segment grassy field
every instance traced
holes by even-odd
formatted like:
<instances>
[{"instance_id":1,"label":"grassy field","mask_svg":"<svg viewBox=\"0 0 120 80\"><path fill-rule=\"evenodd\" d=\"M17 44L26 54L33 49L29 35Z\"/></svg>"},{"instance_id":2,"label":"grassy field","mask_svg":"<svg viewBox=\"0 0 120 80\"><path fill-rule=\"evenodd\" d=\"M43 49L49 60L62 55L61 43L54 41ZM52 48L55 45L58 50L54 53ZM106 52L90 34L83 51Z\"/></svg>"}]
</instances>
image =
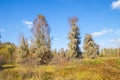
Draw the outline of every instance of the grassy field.
<instances>
[{"instance_id":1,"label":"grassy field","mask_svg":"<svg viewBox=\"0 0 120 80\"><path fill-rule=\"evenodd\" d=\"M49 65L33 66L28 66L12 65L3 65L0 70L0 80L120 80L120 59L112 58L100 58L96 59L88 59L76 60L72 60L68 62L63 62L62 64L54 65Z\"/></svg>"}]
</instances>

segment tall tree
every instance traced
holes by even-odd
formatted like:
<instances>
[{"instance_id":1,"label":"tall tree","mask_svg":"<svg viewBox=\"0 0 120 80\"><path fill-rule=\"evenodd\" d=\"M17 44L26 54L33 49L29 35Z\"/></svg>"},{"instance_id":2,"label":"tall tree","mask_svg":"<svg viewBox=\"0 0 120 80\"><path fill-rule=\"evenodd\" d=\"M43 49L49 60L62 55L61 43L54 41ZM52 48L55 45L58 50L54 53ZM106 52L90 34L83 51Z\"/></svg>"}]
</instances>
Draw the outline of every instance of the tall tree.
<instances>
[{"instance_id":1,"label":"tall tree","mask_svg":"<svg viewBox=\"0 0 120 80\"><path fill-rule=\"evenodd\" d=\"M48 25L46 20L44 16L42 15L38 15L38 16L35 20L33 24L32 32L33 38L32 37L33 49L34 47L33 52L37 53L37 54L40 59L39 58L40 62L41 63L48 63L45 61L48 61L50 57L51 55L50 51L51 53L51 44L50 33L50 29L49 25ZM46 60L47 58L48 60Z\"/></svg>"},{"instance_id":2,"label":"tall tree","mask_svg":"<svg viewBox=\"0 0 120 80\"><path fill-rule=\"evenodd\" d=\"M80 35L79 28L77 24L78 18L77 17L73 17L69 19L70 24L71 28L71 29L68 35L68 38L70 41L68 45L69 47L69 58L71 58L80 57L81 53L80 55L81 51L79 46L80 44Z\"/></svg>"},{"instance_id":3,"label":"tall tree","mask_svg":"<svg viewBox=\"0 0 120 80\"><path fill-rule=\"evenodd\" d=\"M48 25L46 20L44 16L40 15L37 15L39 16L35 19L32 30L34 41L35 44L36 42L36 47L40 48L40 47L44 46L46 48L50 50L51 46L50 35L50 29L49 25Z\"/></svg>"},{"instance_id":4,"label":"tall tree","mask_svg":"<svg viewBox=\"0 0 120 80\"><path fill-rule=\"evenodd\" d=\"M83 47L85 56L88 58L96 58L96 57L99 53L99 45L97 45L94 41L92 37L92 35L88 34L86 34L84 40L84 46Z\"/></svg>"}]
</instances>

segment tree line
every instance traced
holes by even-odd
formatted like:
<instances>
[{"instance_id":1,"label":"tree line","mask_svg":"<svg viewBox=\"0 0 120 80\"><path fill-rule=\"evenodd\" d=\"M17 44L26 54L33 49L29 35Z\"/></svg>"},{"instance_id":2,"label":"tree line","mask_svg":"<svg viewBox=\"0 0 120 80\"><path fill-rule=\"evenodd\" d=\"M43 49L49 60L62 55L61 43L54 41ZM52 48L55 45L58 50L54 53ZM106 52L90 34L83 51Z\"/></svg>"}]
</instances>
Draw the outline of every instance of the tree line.
<instances>
[{"instance_id":1,"label":"tree line","mask_svg":"<svg viewBox=\"0 0 120 80\"><path fill-rule=\"evenodd\" d=\"M117 53L116 57L120 57L120 48L116 49L102 49L100 52L99 47L99 46L93 39L91 34L86 34L84 40L84 47L83 45L84 52L82 52L80 46L81 42L80 31L80 27L77 25L78 19L77 17L71 17L69 20L70 28L71 28L68 34L69 43L68 46L69 47L68 50L64 50L62 47L61 50L57 51L58 50L51 50L51 42L50 27L47 22L46 18L42 15L38 15L36 19L34 20L32 29L31 30L32 37L30 39L30 43L28 43L28 39L23 35L21 35L20 40L19 46L14 45L16 44L6 43L2 43L0 40L0 63L1 65L7 63L11 62L20 64L33 65L38 65L45 64L54 63L57 61L67 60L76 59L81 59L86 58L93 59L99 57L106 57L106 54L108 57L108 54L111 55L110 53L114 53L112 55L116 53ZM100 53L101 51L101 55Z\"/></svg>"}]
</instances>

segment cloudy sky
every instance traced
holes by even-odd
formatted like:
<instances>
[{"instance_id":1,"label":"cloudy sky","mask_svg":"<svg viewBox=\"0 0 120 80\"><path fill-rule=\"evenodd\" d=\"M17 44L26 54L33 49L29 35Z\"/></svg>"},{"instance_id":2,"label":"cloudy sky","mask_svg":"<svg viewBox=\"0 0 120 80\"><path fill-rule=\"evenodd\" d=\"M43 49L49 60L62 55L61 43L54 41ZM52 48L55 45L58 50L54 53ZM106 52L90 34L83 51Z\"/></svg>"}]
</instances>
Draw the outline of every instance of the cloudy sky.
<instances>
[{"instance_id":1,"label":"cloudy sky","mask_svg":"<svg viewBox=\"0 0 120 80\"><path fill-rule=\"evenodd\" d=\"M74 16L78 17L79 20L78 25L79 25L82 39L81 46L82 48L84 36L88 33L93 35L94 40L100 45L100 48L104 48L104 47L108 48L112 47L110 48L120 47L120 0L0 0L0 30L2 34L2 42L6 42L9 41L15 43L17 46L19 43L19 38L20 34L25 34L28 39L30 38L31 34L30 30L32 27L32 23L39 13L45 16L51 28L51 36L53 37L52 44L52 49L68 48L67 47L67 45L69 41L67 38L68 33L70 29L68 18Z\"/></svg>"}]
</instances>

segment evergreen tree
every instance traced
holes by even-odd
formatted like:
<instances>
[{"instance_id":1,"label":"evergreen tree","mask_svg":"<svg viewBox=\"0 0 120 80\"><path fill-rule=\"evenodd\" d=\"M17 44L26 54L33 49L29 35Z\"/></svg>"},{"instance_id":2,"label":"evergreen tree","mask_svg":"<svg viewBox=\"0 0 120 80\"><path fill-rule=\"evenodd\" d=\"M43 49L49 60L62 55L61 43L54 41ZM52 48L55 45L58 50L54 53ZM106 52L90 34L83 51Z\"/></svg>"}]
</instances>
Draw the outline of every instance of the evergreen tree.
<instances>
[{"instance_id":1,"label":"evergreen tree","mask_svg":"<svg viewBox=\"0 0 120 80\"><path fill-rule=\"evenodd\" d=\"M81 53L80 55L80 46L79 48L80 42L80 37L79 26L78 28L77 23L78 19L75 17L74 17L70 18L69 22L70 20L71 29L68 35L68 38L70 41L68 45L69 47L69 58L71 58L80 57Z\"/></svg>"},{"instance_id":2,"label":"evergreen tree","mask_svg":"<svg viewBox=\"0 0 120 80\"><path fill-rule=\"evenodd\" d=\"M90 58L96 58L99 53L99 47L94 41L92 37L92 35L88 34L86 34L84 41L84 46L83 46L85 57Z\"/></svg>"}]
</instances>

